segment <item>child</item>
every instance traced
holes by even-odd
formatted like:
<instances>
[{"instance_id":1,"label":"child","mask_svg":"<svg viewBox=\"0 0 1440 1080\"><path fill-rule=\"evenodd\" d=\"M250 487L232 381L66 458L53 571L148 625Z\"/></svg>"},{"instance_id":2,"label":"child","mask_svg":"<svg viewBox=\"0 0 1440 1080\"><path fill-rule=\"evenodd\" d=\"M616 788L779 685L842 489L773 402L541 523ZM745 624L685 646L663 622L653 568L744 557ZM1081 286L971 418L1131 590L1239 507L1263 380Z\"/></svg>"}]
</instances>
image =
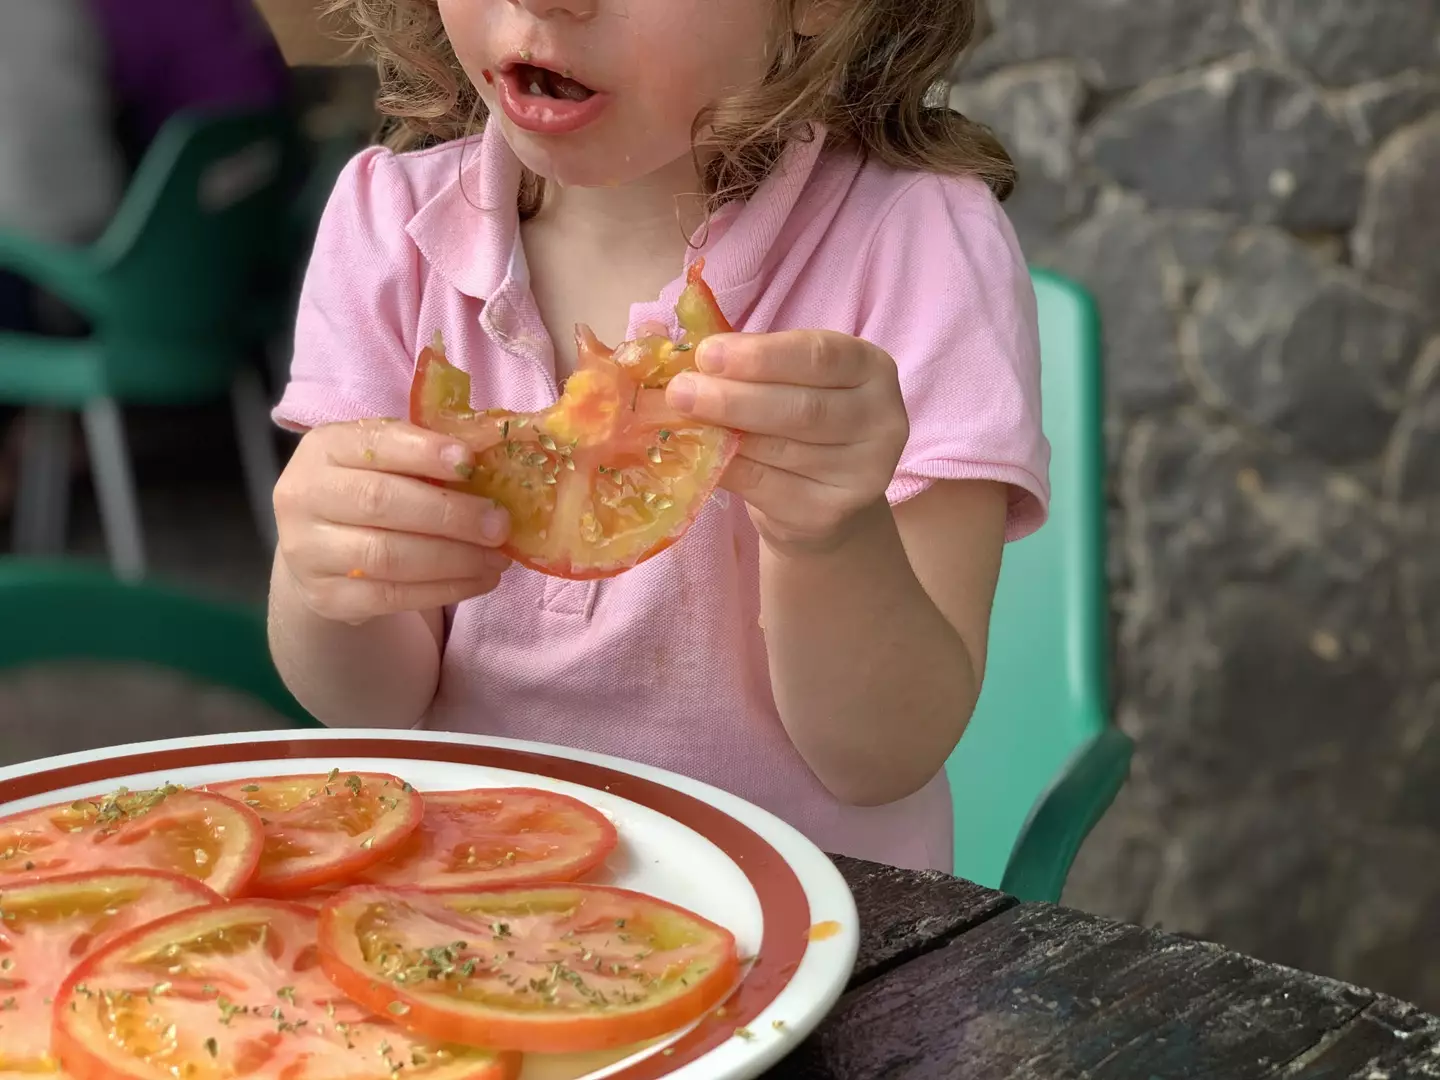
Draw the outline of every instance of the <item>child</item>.
<instances>
[{"instance_id":1,"label":"child","mask_svg":"<svg viewBox=\"0 0 1440 1080\"><path fill-rule=\"evenodd\" d=\"M951 805L942 769L976 703L1002 543L1038 528L1046 513L1048 448L1040 430L1036 315L1026 267L998 202L1013 180L1008 157L984 131L925 102L973 30L972 0L338 0L379 55L385 108L401 120L392 147L361 152L340 178L321 227L303 295L292 378L275 416L305 435L275 492L280 541L272 582L270 628L276 663L299 700L327 724L457 730L563 744L665 766L732 791L779 814L828 850L911 868L951 866ZM506 516L484 500L423 482L466 474L474 460L464 444L399 422L417 355L439 329L451 360L471 372L475 406L534 411L550 404L575 361L572 326L584 321L611 345L658 321L675 330L672 307L690 262L701 255L721 306L740 333L709 339L696 353L701 374L676 379L668 393L677 410L742 432L741 454L684 539L660 556L612 580L575 583L505 566Z\"/></svg>"}]
</instances>

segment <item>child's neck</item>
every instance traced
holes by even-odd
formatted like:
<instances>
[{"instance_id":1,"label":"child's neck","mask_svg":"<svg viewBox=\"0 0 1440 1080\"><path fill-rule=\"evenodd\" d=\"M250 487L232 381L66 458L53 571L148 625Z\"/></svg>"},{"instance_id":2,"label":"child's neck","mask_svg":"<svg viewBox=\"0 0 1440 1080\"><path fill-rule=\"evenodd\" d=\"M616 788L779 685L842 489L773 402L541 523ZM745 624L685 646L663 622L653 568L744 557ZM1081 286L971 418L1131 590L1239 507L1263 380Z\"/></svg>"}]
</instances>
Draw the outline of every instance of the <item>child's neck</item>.
<instances>
[{"instance_id":1,"label":"child's neck","mask_svg":"<svg viewBox=\"0 0 1440 1080\"><path fill-rule=\"evenodd\" d=\"M687 233L702 224L702 202L693 194L700 186L688 157L629 185L599 188L564 187L550 183L540 211L521 229L536 302L554 343L557 374L562 378L575 368L572 327L577 321L587 323L607 344L616 345L626 333L630 304L654 299L681 271L687 244Z\"/></svg>"},{"instance_id":2,"label":"child's neck","mask_svg":"<svg viewBox=\"0 0 1440 1080\"><path fill-rule=\"evenodd\" d=\"M543 203L533 222L545 230L564 231L573 243L593 244L613 249L655 248L659 251L683 250L686 236L702 223L702 201L697 194L701 185L688 154L655 172L624 185L600 187L567 187L555 182L547 183Z\"/></svg>"}]
</instances>

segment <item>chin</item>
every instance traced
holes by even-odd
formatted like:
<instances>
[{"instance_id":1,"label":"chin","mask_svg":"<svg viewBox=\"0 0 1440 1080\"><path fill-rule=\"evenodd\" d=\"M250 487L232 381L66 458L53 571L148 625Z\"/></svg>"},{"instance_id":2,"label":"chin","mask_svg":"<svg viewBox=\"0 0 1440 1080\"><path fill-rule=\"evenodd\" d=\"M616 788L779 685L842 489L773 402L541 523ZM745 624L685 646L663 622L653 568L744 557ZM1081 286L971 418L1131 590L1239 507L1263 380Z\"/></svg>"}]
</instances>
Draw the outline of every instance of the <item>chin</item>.
<instances>
[{"instance_id":1,"label":"chin","mask_svg":"<svg viewBox=\"0 0 1440 1080\"><path fill-rule=\"evenodd\" d=\"M546 180L567 187L594 188L619 187L633 183L690 153L688 142L673 154L656 153L654 146L645 148L617 146L598 131L551 136L539 135L519 129L501 117L502 131L507 142L520 161L529 171Z\"/></svg>"}]
</instances>

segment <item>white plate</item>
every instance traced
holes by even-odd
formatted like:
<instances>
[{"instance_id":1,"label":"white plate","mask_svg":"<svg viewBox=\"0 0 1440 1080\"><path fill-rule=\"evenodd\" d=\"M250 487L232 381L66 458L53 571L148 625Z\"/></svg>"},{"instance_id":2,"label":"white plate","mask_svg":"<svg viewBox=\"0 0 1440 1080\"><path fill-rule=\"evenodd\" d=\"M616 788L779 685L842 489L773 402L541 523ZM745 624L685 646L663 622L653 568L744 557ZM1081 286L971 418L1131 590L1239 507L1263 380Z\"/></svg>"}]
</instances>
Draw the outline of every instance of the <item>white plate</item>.
<instances>
[{"instance_id":1,"label":"white plate","mask_svg":"<svg viewBox=\"0 0 1440 1080\"><path fill-rule=\"evenodd\" d=\"M167 782L188 785L259 775L368 770L396 773L422 791L524 785L560 791L590 803L615 821L622 843L595 879L651 894L698 912L734 932L742 956L759 958L725 1008L683 1033L616 1061L617 1054L527 1059L523 1080L612 1077L627 1080L748 1080L776 1063L819 1023L838 999L852 971L858 946L858 917L849 890L829 859L806 838L778 818L728 793L669 772L601 755L538 744L444 733L331 729L250 733L157 741L44 759L0 770L0 816L128 786L135 789Z\"/></svg>"}]
</instances>

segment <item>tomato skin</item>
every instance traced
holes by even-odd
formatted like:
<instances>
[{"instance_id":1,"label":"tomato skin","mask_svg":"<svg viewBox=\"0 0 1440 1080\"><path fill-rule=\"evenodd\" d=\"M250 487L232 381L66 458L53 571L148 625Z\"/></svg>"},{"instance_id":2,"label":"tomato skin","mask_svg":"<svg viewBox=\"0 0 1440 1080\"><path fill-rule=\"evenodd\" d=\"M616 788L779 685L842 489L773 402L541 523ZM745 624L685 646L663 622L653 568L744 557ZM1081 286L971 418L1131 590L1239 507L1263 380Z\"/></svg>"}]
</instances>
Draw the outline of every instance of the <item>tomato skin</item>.
<instances>
[{"instance_id":1,"label":"tomato skin","mask_svg":"<svg viewBox=\"0 0 1440 1080\"><path fill-rule=\"evenodd\" d=\"M733 934L697 915L654 897L615 887L573 884L560 886L510 886L473 890L450 890L356 887L340 892L322 908L320 919L321 966L329 980L353 1000L380 1014L403 1008L397 1022L409 1030L443 1041L497 1047L529 1053L566 1053L621 1048L676 1031L728 998L739 981L740 969ZM458 1008L436 1003L436 995L408 989L381 975L366 963L359 942L359 919L374 905L442 906L450 899L461 901L481 898L497 900L547 892L583 894L672 917L680 917L715 937L714 968L680 991L644 1009L559 1016L473 1006ZM471 931L477 924L463 930L458 920L447 920L446 928L479 940Z\"/></svg>"},{"instance_id":2,"label":"tomato skin","mask_svg":"<svg viewBox=\"0 0 1440 1080\"><path fill-rule=\"evenodd\" d=\"M123 1058L123 1051L103 1053L86 1039L81 1022L72 1022L77 996L92 997L97 991L87 987L87 982L103 991L106 965L140 943L162 944L167 931L184 940L187 931L192 932L198 914L218 915L217 923L227 915L262 916L267 925L293 931L296 925L315 926L315 912L298 904L272 900L233 900L221 902L203 913L185 911L150 922L121 935L77 965L56 993L51 1043L65 1072L73 1080L157 1080L172 1074ZM469 1051L487 1056L483 1060L417 1071L407 1069L405 1074L423 1078L434 1076L436 1080L516 1080L522 1063L519 1054ZM345 1073L354 1080L391 1080L391 1071L377 1067L372 1073ZM274 1069L262 1071L263 1059L242 1074L261 1080L276 1076ZM364 1023L383 1023L385 1032L395 1032L397 1025L377 1015ZM279 1080L305 1075L293 1064L279 1074ZM298 951L314 955L313 943ZM274 955L273 936L266 950ZM295 1003L294 994L286 1001ZM321 1014L321 1022L330 1022Z\"/></svg>"},{"instance_id":3,"label":"tomato skin","mask_svg":"<svg viewBox=\"0 0 1440 1080\"><path fill-rule=\"evenodd\" d=\"M194 878L226 897L240 894L254 874L261 854L263 827L256 812L234 800L207 792L168 788L85 798L25 811L0 819L0 886L95 870L124 871L149 868L175 872ZM192 843L188 849L194 861L186 865L171 865L164 860L195 838L184 831L187 823L198 822L206 826L217 850L201 859L201 850ZM92 811L108 806L137 804L162 792L149 808L108 820ZM170 852L157 852L150 841L157 826L166 826L165 834L176 838Z\"/></svg>"},{"instance_id":4,"label":"tomato skin","mask_svg":"<svg viewBox=\"0 0 1440 1080\"><path fill-rule=\"evenodd\" d=\"M328 774L296 774L244 779L208 785L205 790L242 802L260 815L265 836L257 869L244 891L249 896L288 899L333 882L349 880L384 859L401 846L422 821L423 807L421 795L398 777L383 772L332 773ZM329 859L283 856L286 845L294 840L324 843L324 833L337 830L305 828L342 818L355 803L377 811L374 826L349 838L354 842L338 848ZM316 793L287 809L282 806L296 787ZM394 806L377 805L380 800L389 800Z\"/></svg>"},{"instance_id":5,"label":"tomato skin","mask_svg":"<svg viewBox=\"0 0 1440 1080\"><path fill-rule=\"evenodd\" d=\"M683 290L677 303L677 317L686 334L686 343L695 344L711 335L733 332L733 328L724 315L711 289L703 277L704 259L695 259L687 270L687 287Z\"/></svg>"},{"instance_id":6,"label":"tomato skin","mask_svg":"<svg viewBox=\"0 0 1440 1080\"><path fill-rule=\"evenodd\" d=\"M518 788L490 788L424 793L425 814L415 834L390 861L374 866L360 877L367 884L430 888L486 888L501 884L526 885L547 882L567 882L580 879L604 863L620 840L614 824L602 813L583 801L542 789ZM486 831L486 817L504 817L506 811L529 804L538 815L560 817L580 838L584 846L558 858L542 859L537 864L517 863L509 867L446 872L439 866L446 843L453 847ZM521 821L529 834L538 827L532 818ZM504 830L489 835L504 836Z\"/></svg>"}]
</instances>

